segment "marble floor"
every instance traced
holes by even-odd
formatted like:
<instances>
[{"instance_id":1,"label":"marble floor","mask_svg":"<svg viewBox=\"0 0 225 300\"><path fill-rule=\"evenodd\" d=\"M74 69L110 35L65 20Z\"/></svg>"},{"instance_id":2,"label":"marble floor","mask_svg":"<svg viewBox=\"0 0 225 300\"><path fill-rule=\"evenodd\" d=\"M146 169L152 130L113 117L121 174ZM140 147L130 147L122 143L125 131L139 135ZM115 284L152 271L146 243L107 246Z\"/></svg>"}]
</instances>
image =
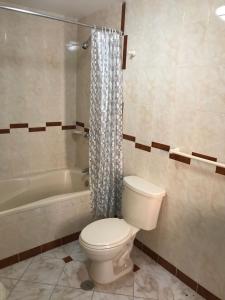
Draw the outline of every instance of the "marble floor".
<instances>
[{"instance_id":1,"label":"marble floor","mask_svg":"<svg viewBox=\"0 0 225 300\"><path fill-rule=\"evenodd\" d=\"M112 284L104 286L98 285L91 291L85 291L79 288L82 281L89 279L86 265L87 263L86 257L80 248L78 241L71 243L49 251L30 259L21 262L9 267L0 270L0 280L4 285L7 290L7 300L72 300L76 299L83 300L139 300L143 299L158 300L204 300L198 295L172 275L138 249L134 248L132 254L133 262L140 268L127 276Z\"/></svg>"}]
</instances>

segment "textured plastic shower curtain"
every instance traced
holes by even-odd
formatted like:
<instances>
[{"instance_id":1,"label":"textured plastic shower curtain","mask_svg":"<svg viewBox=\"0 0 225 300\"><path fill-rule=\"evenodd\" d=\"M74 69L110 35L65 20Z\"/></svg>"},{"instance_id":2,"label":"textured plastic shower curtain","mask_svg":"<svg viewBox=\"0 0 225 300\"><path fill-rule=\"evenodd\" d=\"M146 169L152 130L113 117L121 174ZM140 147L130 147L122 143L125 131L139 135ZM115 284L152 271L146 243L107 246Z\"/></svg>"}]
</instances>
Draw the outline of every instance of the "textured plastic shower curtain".
<instances>
[{"instance_id":1,"label":"textured plastic shower curtain","mask_svg":"<svg viewBox=\"0 0 225 300\"><path fill-rule=\"evenodd\" d=\"M108 31L107 30L92 30L91 75L90 119L89 163L90 173L90 178L91 198L93 210L96 218L113 217L120 216L121 201L122 193L122 101L122 81L121 58L121 35L113 30Z\"/></svg>"}]
</instances>

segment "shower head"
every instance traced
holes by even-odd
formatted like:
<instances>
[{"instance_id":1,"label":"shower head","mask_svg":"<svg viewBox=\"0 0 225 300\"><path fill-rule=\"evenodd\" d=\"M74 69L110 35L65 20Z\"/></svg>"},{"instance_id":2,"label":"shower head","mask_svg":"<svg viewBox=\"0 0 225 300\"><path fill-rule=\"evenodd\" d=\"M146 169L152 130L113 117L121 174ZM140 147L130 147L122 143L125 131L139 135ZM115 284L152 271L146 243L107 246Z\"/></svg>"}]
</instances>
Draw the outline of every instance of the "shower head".
<instances>
[{"instance_id":1,"label":"shower head","mask_svg":"<svg viewBox=\"0 0 225 300\"><path fill-rule=\"evenodd\" d=\"M86 41L81 43L76 41L70 41L70 42L66 44L66 48L70 51L72 52L80 49L81 48L85 50L88 49L89 45L89 40L91 39L89 39Z\"/></svg>"}]
</instances>

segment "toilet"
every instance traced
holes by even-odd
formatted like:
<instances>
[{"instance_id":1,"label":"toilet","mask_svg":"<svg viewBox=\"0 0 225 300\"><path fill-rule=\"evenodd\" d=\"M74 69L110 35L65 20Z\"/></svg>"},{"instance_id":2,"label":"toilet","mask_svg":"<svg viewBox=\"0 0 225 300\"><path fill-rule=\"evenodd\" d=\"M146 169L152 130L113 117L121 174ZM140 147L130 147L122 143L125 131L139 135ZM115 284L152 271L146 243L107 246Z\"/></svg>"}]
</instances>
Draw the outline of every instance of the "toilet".
<instances>
[{"instance_id":1,"label":"toilet","mask_svg":"<svg viewBox=\"0 0 225 300\"><path fill-rule=\"evenodd\" d=\"M133 270L133 264L130 255L137 232L142 229L145 230L152 230L156 227L159 213L163 197L165 196L165 190L143 179L136 176L128 176L124 178L124 183L122 199L122 213L123 219L115 218L108 218L95 221L84 228L81 232L79 240L80 244L90 261L89 274L92 280L97 283L106 284L113 282Z\"/></svg>"}]
</instances>

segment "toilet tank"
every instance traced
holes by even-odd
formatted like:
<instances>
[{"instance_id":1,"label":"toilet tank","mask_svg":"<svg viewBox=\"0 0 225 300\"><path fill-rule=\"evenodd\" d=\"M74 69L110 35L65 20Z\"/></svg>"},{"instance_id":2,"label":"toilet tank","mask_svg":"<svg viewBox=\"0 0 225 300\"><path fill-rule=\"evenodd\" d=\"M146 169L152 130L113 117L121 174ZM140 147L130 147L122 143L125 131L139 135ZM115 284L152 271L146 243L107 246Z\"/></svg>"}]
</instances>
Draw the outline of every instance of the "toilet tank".
<instances>
[{"instance_id":1,"label":"toilet tank","mask_svg":"<svg viewBox=\"0 0 225 300\"><path fill-rule=\"evenodd\" d=\"M123 192L122 199L122 215L126 222L140 229L147 230L151 230L156 228L158 218L162 200L166 193L164 189L153 184L139 177L135 176L128 176L124 178Z\"/></svg>"}]
</instances>

